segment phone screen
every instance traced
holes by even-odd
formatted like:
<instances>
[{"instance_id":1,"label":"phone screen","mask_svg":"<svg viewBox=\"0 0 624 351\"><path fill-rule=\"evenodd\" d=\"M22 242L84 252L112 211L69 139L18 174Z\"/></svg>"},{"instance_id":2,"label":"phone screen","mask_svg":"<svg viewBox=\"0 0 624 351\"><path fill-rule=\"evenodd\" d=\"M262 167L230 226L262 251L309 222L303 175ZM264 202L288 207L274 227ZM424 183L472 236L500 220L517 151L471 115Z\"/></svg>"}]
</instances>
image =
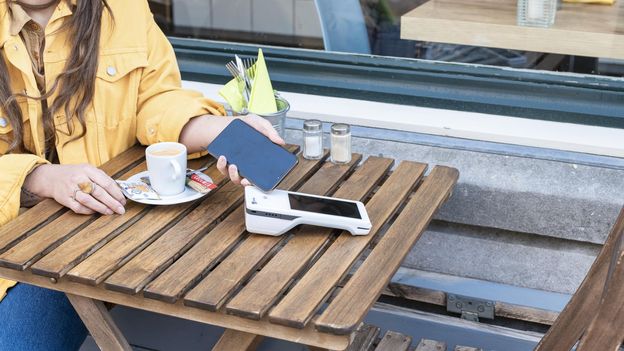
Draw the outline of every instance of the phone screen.
<instances>
[{"instance_id":1,"label":"phone screen","mask_svg":"<svg viewBox=\"0 0 624 351\"><path fill-rule=\"evenodd\" d=\"M312 197L289 193L289 201L291 209L303 211L319 213L338 216L362 219L356 203L336 200L322 198Z\"/></svg>"},{"instance_id":2,"label":"phone screen","mask_svg":"<svg viewBox=\"0 0 624 351\"><path fill-rule=\"evenodd\" d=\"M229 163L237 166L240 174L252 183L264 191L271 191L280 182L297 163L297 157L289 151L274 143L270 139L239 119L235 119L223 130L207 148L208 152L215 157L225 156Z\"/></svg>"}]
</instances>

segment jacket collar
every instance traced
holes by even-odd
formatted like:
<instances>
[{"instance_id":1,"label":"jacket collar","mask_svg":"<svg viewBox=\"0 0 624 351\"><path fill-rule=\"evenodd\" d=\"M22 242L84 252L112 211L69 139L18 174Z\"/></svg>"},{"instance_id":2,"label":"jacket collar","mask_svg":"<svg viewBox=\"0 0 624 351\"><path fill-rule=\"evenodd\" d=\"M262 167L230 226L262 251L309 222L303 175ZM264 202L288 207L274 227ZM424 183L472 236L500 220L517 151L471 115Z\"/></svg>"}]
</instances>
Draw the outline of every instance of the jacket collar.
<instances>
[{"instance_id":1,"label":"jacket collar","mask_svg":"<svg viewBox=\"0 0 624 351\"><path fill-rule=\"evenodd\" d=\"M9 3L9 7L10 9L8 18L10 23L9 30L9 35L14 36L18 35L22 29L26 24L32 20L30 16L23 10L21 6L20 6L15 3Z\"/></svg>"},{"instance_id":2,"label":"jacket collar","mask_svg":"<svg viewBox=\"0 0 624 351\"><path fill-rule=\"evenodd\" d=\"M9 12L9 8L7 0L0 0L0 48L4 47L5 43L12 37L11 32L11 13ZM78 0L61 0L57 6L57 10L52 17L51 22L56 18L72 14L72 7L76 5ZM73 6L68 6L71 4Z\"/></svg>"}]
</instances>

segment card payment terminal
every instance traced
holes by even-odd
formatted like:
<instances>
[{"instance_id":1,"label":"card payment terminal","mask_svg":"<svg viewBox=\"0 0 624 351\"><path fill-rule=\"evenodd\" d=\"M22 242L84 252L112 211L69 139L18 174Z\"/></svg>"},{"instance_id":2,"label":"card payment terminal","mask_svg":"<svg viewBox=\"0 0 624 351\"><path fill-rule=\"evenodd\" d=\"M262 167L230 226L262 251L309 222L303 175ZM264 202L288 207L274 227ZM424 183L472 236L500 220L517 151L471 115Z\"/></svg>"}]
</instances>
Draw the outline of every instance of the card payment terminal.
<instances>
[{"instance_id":1,"label":"card payment terminal","mask_svg":"<svg viewBox=\"0 0 624 351\"><path fill-rule=\"evenodd\" d=\"M277 236L285 233L299 224L306 224L341 229L348 231L354 235L367 235L372 228L365 207L361 202L280 190L276 190L266 193L252 186L246 186L245 191L245 216L247 232L253 233Z\"/></svg>"}]
</instances>

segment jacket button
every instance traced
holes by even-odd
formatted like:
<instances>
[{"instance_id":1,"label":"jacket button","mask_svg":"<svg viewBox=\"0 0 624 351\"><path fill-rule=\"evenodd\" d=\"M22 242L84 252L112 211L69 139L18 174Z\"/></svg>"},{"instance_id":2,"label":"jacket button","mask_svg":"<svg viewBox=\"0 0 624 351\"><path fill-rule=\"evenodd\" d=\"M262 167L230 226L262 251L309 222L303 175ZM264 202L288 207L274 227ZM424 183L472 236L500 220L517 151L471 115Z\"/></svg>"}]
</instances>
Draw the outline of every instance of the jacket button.
<instances>
[{"instance_id":1,"label":"jacket button","mask_svg":"<svg viewBox=\"0 0 624 351\"><path fill-rule=\"evenodd\" d=\"M0 127L5 128L3 127L7 127L8 123L6 119L2 117L0 117Z\"/></svg>"},{"instance_id":2,"label":"jacket button","mask_svg":"<svg viewBox=\"0 0 624 351\"><path fill-rule=\"evenodd\" d=\"M112 66L108 66L106 71L109 76L111 76L111 77L116 75L117 73L117 72L116 68Z\"/></svg>"}]
</instances>

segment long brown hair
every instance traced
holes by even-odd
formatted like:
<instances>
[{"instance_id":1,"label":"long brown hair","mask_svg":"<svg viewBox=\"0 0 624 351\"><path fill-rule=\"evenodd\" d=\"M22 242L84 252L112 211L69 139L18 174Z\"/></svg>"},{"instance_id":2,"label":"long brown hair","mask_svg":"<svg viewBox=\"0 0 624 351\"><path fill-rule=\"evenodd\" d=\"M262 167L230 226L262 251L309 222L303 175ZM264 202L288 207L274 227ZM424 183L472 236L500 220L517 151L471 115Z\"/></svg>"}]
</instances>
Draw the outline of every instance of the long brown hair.
<instances>
[{"instance_id":1,"label":"long brown hair","mask_svg":"<svg viewBox=\"0 0 624 351\"><path fill-rule=\"evenodd\" d=\"M15 97L22 96L38 100L47 100L58 88L58 94L43 116L43 124L46 137L46 145L56 145L56 129L54 125L54 117L56 113L62 110L65 114L69 135L73 134L75 127L72 120L75 115L82 127L82 133L74 138L81 138L86 131L85 112L93 100L96 74L98 63L102 15L105 8L112 17L110 8L106 0L78 0L73 14L60 30L68 30L68 42L73 44L72 48L63 72L56 78L50 89L39 97L31 97L18 92L12 92L6 62L0 57L0 99L1 105L13 129L13 137L9 144L8 152L25 152L26 148L24 144L23 130L24 130L22 113Z\"/></svg>"}]
</instances>

